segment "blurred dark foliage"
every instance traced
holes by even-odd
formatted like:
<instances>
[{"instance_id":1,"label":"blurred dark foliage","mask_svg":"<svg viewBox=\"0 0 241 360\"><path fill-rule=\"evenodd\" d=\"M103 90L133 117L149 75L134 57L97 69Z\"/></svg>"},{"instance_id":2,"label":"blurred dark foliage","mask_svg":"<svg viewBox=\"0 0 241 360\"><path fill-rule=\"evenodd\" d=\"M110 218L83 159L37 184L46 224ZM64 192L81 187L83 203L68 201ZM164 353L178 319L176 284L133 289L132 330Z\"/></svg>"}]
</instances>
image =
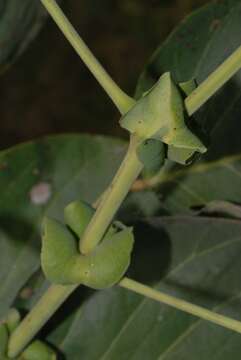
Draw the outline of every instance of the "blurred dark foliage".
<instances>
[{"instance_id":1,"label":"blurred dark foliage","mask_svg":"<svg viewBox=\"0 0 241 360\"><path fill-rule=\"evenodd\" d=\"M125 136L124 132L116 125L119 115L108 98L79 59L52 21L48 21L45 27L25 53L1 78L0 94L1 98L0 147L3 148L50 133L75 132L84 132ZM113 77L128 93L133 95L138 76L154 50L167 36L174 27L188 14L196 8L210 1L204 0L72 0L65 0L63 7L69 18L91 48Z\"/></svg>"}]
</instances>

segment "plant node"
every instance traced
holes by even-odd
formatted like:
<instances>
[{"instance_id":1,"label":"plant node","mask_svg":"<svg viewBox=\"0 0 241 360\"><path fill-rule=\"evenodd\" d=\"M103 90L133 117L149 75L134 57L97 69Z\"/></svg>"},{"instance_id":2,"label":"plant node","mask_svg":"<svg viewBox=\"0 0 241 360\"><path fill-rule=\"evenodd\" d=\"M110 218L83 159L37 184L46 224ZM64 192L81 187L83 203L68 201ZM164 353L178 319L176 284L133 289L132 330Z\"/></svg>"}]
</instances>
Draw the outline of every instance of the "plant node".
<instances>
[{"instance_id":1,"label":"plant node","mask_svg":"<svg viewBox=\"0 0 241 360\"><path fill-rule=\"evenodd\" d=\"M178 163L185 164L192 158L195 153L205 153L207 149L200 140L188 127L185 120L186 113L183 95L180 89L181 86L186 95L193 87L193 81L180 84L180 87L174 83L169 72L163 74L157 82L149 91L145 93L128 113L121 118L120 125L131 133L136 135L144 141L147 139L155 139L167 145L167 158Z\"/></svg>"},{"instance_id":2,"label":"plant node","mask_svg":"<svg viewBox=\"0 0 241 360\"><path fill-rule=\"evenodd\" d=\"M128 268L130 263L130 258L134 242L132 228L125 228L120 230L112 227L108 230L100 244L92 251L86 255L81 254L78 250L77 240L75 235L80 239L86 227L90 221L95 211L91 206L78 200L65 207L65 222L67 226L47 217L44 222L44 231L42 247L41 260L43 270L47 278L54 283L63 285L82 284L95 289L101 289L110 287L119 282Z\"/></svg>"}]
</instances>

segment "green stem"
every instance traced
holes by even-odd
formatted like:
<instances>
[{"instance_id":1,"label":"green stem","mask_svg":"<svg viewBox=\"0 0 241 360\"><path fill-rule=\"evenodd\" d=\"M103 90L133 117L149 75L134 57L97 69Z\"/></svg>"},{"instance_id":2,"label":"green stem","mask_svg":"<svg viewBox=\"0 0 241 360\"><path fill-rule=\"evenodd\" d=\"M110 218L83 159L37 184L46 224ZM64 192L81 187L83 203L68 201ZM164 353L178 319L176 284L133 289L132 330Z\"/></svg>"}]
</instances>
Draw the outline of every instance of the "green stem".
<instances>
[{"instance_id":1,"label":"green stem","mask_svg":"<svg viewBox=\"0 0 241 360\"><path fill-rule=\"evenodd\" d=\"M204 308L185 301L158 291L152 288L135 281L128 278L124 278L118 285L122 287L146 297L165 304L190 314L198 317L202 319L224 327L239 333L241 333L241 322L231 318L227 317Z\"/></svg>"},{"instance_id":2,"label":"green stem","mask_svg":"<svg viewBox=\"0 0 241 360\"><path fill-rule=\"evenodd\" d=\"M236 72L240 70L241 66L241 46L231 54L215 71L211 73L208 78L197 87L191 94L191 95L186 98L185 103L188 114L191 115L199 109L214 93L224 85L224 83L228 81Z\"/></svg>"},{"instance_id":3,"label":"green stem","mask_svg":"<svg viewBox=\"0 0 241 360\"><path fill-rule=\"evenodd\" d=\"M20 325L15 331L10 338L8 354L9 358L13 358L19 355L25 347L48 320L58 308L77 287L78 286L66 286L52 285L31 311L25 318ZM187 313L236 332L241 334L241 322L196 305L181 299L166 294L140 283L126 277L120 281L119 286L139 294Z\"/></svg>"},{"instance_id":4,"label":"green stem","mask_svg":"<svg viewBox=\"0 0 241 360\"><path fill-rule=\"evenodd\" d=\"M125 113L134 105L135 101L121 90L102 66L81 38L58 5L55 0L41 0L42 4L43 4L58 26L80 57L85 64L89 69L106 92L119 110L121 114Z\"/></svg>"},{"instance_id":5,"label":"green stem","mask_svg":"<svg viewBox=\"0 0 241 360\"><path fill-rule=\"evenodd\" d=\"M124 160L121 165L112 182L106 191L93 217L80 241L80 252L84 254L90 253L102 238L106 230L127 194L131 186L140 173L143 167L142 163L138 159L136 150L139 143L140 139L134 136L131 136L129 148Z\"/></svg>"},{"instance_id":6,"label":"green stem","mask_svg":"<svg viewBox=\"0 0 241 360\"><path fill-rule=\"evenodd\" d=\"M93 54L81 38L58 5L55 0L40 0L65 36L86 65L106 92L119 110L121 114L125 114L135 104L135 100L123 92L106 71ZM205 81L199 85L195 91L191 95L186 98L185 103L188 114L191 115L196 111L226 82L241 68L241 45L237 50L222 63Z\"/></svg>"},{"instance_id":7,"label":"green stem","mask_svg":"<svg viewBox=\"0 0 241 360\"><path fill-rule=\"evenodd\" d=\"M52 285L46 292L30 312L16 329L11 336L9 341L8 348L8 357L13 358L19 355L25 347L54 313L78 286L70 286Z\"/></svg>"}]
</instances>

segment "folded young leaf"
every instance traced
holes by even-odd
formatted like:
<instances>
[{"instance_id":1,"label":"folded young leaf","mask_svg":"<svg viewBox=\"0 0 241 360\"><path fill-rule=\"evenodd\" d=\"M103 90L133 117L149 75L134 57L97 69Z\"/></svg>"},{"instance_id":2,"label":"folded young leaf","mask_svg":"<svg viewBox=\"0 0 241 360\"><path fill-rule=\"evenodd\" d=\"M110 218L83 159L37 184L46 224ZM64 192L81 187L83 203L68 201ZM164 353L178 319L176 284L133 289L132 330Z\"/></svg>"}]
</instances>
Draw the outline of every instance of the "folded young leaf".
<instances>
[{"instance_id":1,"label":"folded young leaf","mask_svg":"<svg viewBox=\"0 0 241 360\"><path fill-rule=\"evenodd\" d=\"M95 289L100 289L107 288L120 281L128 268L130 263L130 258L134 242L132 228L126 228L117 232L112 231L107 233L101 243L88 255L83 255L79 253L77 245L77 240L72 232L66 226L55 220L46 217L44 224L44 232L42 244L41 261L43 270L46 276L51 282L64 285L73 284L82 284ZM73 232L78 231L77 236L81 235L91 219L94 210L82 202L74 202L65 208L65 220Z\"/></svg>"},{"instance_id":2,"label":"folded young leaf","mask_svg":"<svg viewBox=\"0 0 241 360\"><path fill-rule=\"evenodd\" d=\"M185 108L182 95L180 91L173 81L169 72L165 72L160 78L156 84L146 93L140 99L132 109L127 114L123 116L120 122L120 125L131 133L134 133L144 140L149 139L155 139L173 147L171 154L172 160L180 163L185 164L189 158L193 156L196 152L203 153L207 150L201 141L186 125L184 116L185 114Z\"/></svg>"},{"instance_id":3,"label":"folded young leaf","mask_svg":"<svg viewBox=\"0 0 241 360\"><path fill-rule=\"evenodd\" d=\"M24 360L56 360L57 357L56 356L55 352L48 346L42 342L38 340L37 340L27 347L25 351L21 354L21 359Z\"/></svg>"}]
</instances>

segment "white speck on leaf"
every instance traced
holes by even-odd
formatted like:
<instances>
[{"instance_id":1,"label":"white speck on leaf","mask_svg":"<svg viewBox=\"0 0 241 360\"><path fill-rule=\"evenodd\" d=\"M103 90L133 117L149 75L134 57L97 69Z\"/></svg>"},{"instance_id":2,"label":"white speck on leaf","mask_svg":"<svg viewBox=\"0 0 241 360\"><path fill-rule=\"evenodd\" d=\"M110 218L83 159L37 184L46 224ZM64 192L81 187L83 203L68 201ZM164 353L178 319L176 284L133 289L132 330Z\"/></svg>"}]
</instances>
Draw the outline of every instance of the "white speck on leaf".
<instances>
[{"instance_id":1,"label":"white speck on leaf","mask_svg":"<svg viewBox=\"0 0 241 360\"><path fill-rule=\"evenodd\" d=\"M51 196L51 186L49 183L43 182L41 182L33 186L30 192L30 198L32 203L36 205L42 205L47 203Z\"/></svg>"}]
</instances>

